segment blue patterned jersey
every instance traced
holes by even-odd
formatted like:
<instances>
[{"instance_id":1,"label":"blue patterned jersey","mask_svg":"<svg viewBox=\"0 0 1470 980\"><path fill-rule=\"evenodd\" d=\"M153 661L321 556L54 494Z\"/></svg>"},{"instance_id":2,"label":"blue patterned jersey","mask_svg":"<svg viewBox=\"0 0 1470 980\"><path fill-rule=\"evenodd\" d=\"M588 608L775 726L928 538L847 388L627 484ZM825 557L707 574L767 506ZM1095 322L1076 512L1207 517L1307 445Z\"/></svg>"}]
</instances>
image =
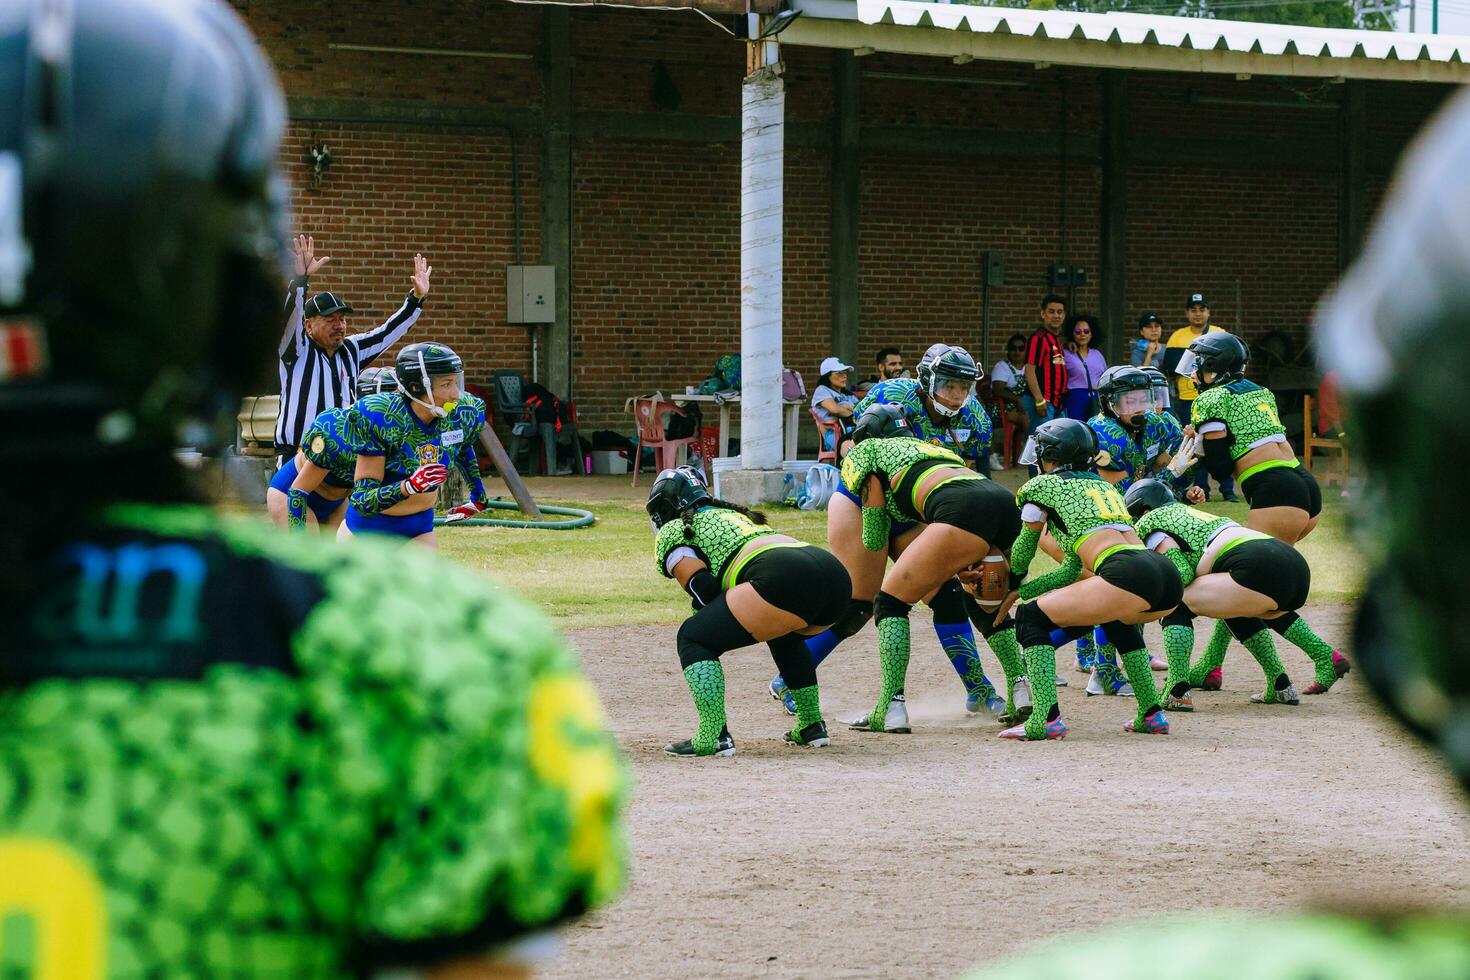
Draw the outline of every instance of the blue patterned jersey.
<instances>
[{"instance_id":1,"label":"blue patterned jersey","mask_svg":"<svg viewBox=\"0 0 1470 980\"><path fill-rule=\"evenodd\" d=\"M400 392L382 392L359 399L348 412L348 438L359 455L384 457L385 463L384 483L406 479L420 466L433 463L455 465L454 457L467 440L466 419L457 409L444 418L437 418L428 423L421 422L412 411L410 402Z\"/></svg>"},{"instance_id":2,"label":"blue patterned jersey","mask_svg":"<svg viewBox=\"0 0 1470 980\"><path fill-rule=\"evenodd\" d=\"M923 405L918 380L899 378L882 381L873 387L854 409L854 417L858 417L869 407L876 404L899 405L920 438L934 445L952 449L969 462L983 461L988 455L991 442L992 424L987 412L973 396L969 399L949 426L934 423Z\"/></svg>"},{"instance_id":3,"label":"blue patterned jersey","mask_svg":"<svg viewBox=\"0 0 1470 980\"><path fill-rule=\"evenodd\" d=\"M1164 454L1173 455L1182 442L1182 431L1177 422L1167 415L1147 413L1142 431L1136 434L1130 432L1117 420L1100 412L1088 421L1099 441L1098 469L1125 473L1124 479L1117 485L1120 490L1126 490L1134 481L1152 474L1154 461Z\"/></svg>"},{"instance_id":4,"label":"blue patterned jersey","mask_svg":"<svg viewBox=\"0 0 1470 980\"><path fill-rule=\"evenodd\" d=\"M333 407L321 412L308 428L303 437L301 451L310 462L328 471L326 482L330 485L342 488L352 488L357 454L348 437L348 410Z\"/></svg>"}]
</instances>

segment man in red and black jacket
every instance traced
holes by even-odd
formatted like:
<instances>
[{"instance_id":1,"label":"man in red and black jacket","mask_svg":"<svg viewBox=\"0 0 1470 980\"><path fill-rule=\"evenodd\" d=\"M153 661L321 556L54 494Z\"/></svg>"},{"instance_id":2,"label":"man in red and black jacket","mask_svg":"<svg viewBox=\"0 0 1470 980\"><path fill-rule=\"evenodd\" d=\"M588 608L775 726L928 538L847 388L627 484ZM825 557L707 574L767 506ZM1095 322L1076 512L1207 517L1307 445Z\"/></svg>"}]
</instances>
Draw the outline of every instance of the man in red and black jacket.
<instances>
[{"instance_id":1,"label":"man in red and black jacket","mask_svg":"<svg viewBox=\"0 0 1470 980\"><path fill-rule=\"evenodd\" d=\"M1030 419L1032 432L1043 422L1061 415L1060 402L1066 391L1067 375L1060 331L1067 313L1066 301L1061 295L1047 294L1041 301L1039 308L1040 325L1028 340L1024 373L1027 390L1022 396L1022 403Z\"/></svg>"}]
</instances>

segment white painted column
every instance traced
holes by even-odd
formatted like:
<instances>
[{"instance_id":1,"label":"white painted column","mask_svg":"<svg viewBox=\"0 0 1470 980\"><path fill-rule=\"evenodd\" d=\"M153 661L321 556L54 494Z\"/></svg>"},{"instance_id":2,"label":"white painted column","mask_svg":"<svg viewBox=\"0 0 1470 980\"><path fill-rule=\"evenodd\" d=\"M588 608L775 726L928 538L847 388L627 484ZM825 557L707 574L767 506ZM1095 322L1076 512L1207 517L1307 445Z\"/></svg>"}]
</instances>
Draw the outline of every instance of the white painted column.
<instances>
[{"instance_id":1,"label":"white painted column","mask_svg":"<svg viewBox=\"0 0 1470 980\"><path fill-rule=\"evenodd\" d=\"M784 83L779 65L767 65L745 78L742 87L741 263L741 335L742 381L740 453L744 470L780 470L783 456L781 379L782 363L782 306L784 179Z\"/></svg>"}]
</instances>

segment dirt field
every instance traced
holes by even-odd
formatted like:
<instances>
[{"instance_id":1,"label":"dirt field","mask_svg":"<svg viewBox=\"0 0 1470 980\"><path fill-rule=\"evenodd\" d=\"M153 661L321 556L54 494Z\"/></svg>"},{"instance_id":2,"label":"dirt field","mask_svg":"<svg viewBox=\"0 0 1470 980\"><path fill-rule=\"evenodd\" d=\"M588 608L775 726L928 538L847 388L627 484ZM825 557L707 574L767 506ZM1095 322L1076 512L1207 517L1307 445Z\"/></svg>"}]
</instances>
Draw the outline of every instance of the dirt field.
<instances>
[{"instance_id":1,"label":"dirt field","mask_svg":"<svg viewBox=\"0 0 1470 980\"><path fill-rule=\"evenodd\" d=\"M1332 901L1470 905L1470 809L1434 761L1381 717L1356 674L1296 709L1247 704L1262 679L1246 651L1232 646L1222 693L1197 693L1195 714L1176 714L1168 737L1129 736L1120 730L1133 713L1132 700L1085 697L1068 648L1060 654L1063 711L1072 733L1062 743L1014 744L995 739L999 725L964 718L962 688L940 651L922 611L916 611L909 688L912 736L864 735L833 722L869 708L877 688L876 639L871 629L840 649L822 670L823 707L836 742L826 750L794 750L779 742L788 718L763 690L774 670L763 647L726 655L729 714L739 753L732 759L678 760L661 754L663 743L692 733L695 714L673 651L673 626L589 630L572 633L638 777L632 815L633 882L619 905L565 933L567 947L546 973L556 977L640 976L947 977L1053 934L1176 910L1234 907L1269 911ZM1347 639L1348 608L1317 604L1304 611L1329 642ZM1309 663L1294 647L1281 650L1298 684L1310 680ZM1150 649L1163 648L1156 629L1150 628Z\"/></svg>"}]
</instances>

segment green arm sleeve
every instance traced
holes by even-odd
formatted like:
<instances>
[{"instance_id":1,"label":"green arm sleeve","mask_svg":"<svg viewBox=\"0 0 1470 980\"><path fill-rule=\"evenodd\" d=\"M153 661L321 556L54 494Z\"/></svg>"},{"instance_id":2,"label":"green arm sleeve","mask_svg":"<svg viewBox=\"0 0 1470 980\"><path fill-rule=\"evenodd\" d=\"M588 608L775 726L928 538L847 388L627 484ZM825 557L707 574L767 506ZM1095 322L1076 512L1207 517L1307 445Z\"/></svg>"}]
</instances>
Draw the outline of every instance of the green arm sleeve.
<instances>
[{"instance_id":1,"label":"green arm sleeve","mask_svg":"<svg viewBox=\"0 0 1470 980\"><path fill-rule=\"evenodd\" d=\"M1196 576L1196 568L1194 563L1190 560L1182 549L1176 548L1165 552L1165 557L1169 559L1177 571L1184 586L1188 586Z\"/></svg>"},{"instance_id":2,"label":"green arm sleeve","mask_svg":"<svg viewBox=\"0 0 1470 980\"><path fill-rule=\"evenodd\" d=\"M884 508L865 507L862 510L862 536L864 548L871 551L883 551L887 549L891 524L890 516Z\"/></svg>"},{"instance_id":3,"label":"green arm sleeve","mask_svg":"<svg viewBox=\"0 0 1470 980\"><path fill-rule=\"evenodd\" d=\"M1023 525L1012 547L1011 554L1011 570L1017 577L1024 577L1027 573L1036 551L1039 543L1041 532Z\"/></svg>"},{"instance_id":4,"label":"green arm sleeve","mask_svg":"<svg viewBox=\"0 0 1470 980\"><path fill-rule=\"evenodd\" d=\"M306 525L306 514L308 498L308 492L293 487L287 489L288 525L291 529L304 529Z\"/></svg>"},{"instance_id":5,"label":"green arm sleeve","mask_svg":"<svg viewBox=\"0 0 1470 980\"><path fill-rule=\"evenodd\" d=\"M365 478L356 481L350 497L351 506L360 514L367 516L379 514L408 497L406 481L400 481L385 485L377 479Z\"/></svg>"},{"instance_id":6,"label":"green arm sleeve","mask_svg":"<svg viewBox=\"0 0 1470 980\"><path fill-rule=\"evenodd\" d=\"M1072 584L1080 577L1082 568L1081 560L1075 555L1069 555L1061 566L1020 585L1018 591L1020 598L1024 600L1033 599L1049 591Z\"/></svg>"}]
</instances>

